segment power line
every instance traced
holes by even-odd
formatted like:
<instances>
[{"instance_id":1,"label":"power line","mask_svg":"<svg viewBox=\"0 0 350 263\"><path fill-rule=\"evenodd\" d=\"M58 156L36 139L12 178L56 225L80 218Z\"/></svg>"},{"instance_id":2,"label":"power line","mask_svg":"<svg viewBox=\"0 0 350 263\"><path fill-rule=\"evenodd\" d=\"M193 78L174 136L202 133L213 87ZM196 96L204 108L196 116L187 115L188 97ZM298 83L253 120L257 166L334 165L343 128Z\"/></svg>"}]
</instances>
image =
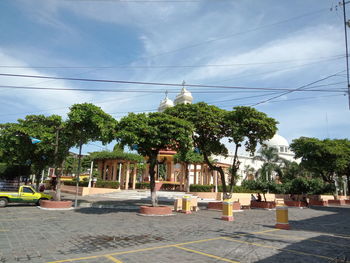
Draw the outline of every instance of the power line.
<instances>
[{"instance_id":1,"label":"power line","mask_svg":"<svg viewBox=\"0 0 350 263\"><path fill-rule=\"evenodd\" d=\"M161 86L176 87L182 87L184 84L170 83L150 82L132 81L116 80L98 79L76 78L62 77L46 76L32 75L18 74L14 74L0 73L0 76L11 77L31 78L63 80L76 81L88 82L111 83L125 84L144 85ZM115 92L159 92L159 90L121 90L101 89L67 88L55 88L35 87L17 86L5 85L1 85L0 87L6 88L25 89L51 90L69 90L82 91ZM236 86L223 86L213 85L191 84L186 84L186 87L201 88L231 89L250 90L281 90L290 92L297 91L307 91L300 88L296 89L267 88L242 87ZM332 92L343 92L343 90L329 90ZM324 92L326 90L320 89L316 90L311 90L314 91ZM338 74L334 74L330 76L333 77Z\"/></svg>"},{"instance_id":2,"label":"power line","mask_svg":"<svg viewBox=\"0 0 350 263\"><path fill-rule=\"evenodd\" d=\"M318 80L312 82L305 85L301 86L295 90L296 91L302 90L303 89L312 85L320 82L335 76L339 73L344 72L344 70L339 72L338 72L334 74L327 76ZM259 102L251 105L251 106L255 106L259 105L263 103L265 103L280 97L282 96L290 93L294 91L292 91L288 91L281 94Z\"/></svg>"},{"instance_id":3,"label":"power line","mask_svg":"<svg viewBox=\"0 0 350 263\"><path fill-rule=\"evenodd\" d=\"M6 68L25 69L29 68L44 69L112 69L116 68L145 69L153 68L157 69L162 68L190 68L213 67L228 67L260 65L280 64L293 62L304 61L308 61L313 60L318 62L327 61L346 57L343 55L333 55L335 56L313 58L297 59L285 60L265 62L236 63L228 64L213 64L191 65L150 65L128 66L123 65L111 66L27 66L5 65L0 65L0 68Z\"/></svg>"},{"instance_id":4,"label":"power line","mask_svg":"<svg viewBox=\"0 0 350 263\"><path fill-rule=\"evenodd\" d=\"M346 56L346 65L347 83L349 96L348 100L349 104L349 110L350 108L350 87L349 72L349 68L348 51L348 47L347 30L346 12L345 0L342 1L343 9L344 27L345 44Z\"/></svg>"},{"instance_id":5,"label":"power line","mask_svg":"<svg viewBox=\"0 0 350 263\"><path fill-rule=\"evenodd\" d=\"M324 62L341 59L342 58L334 58L336 59L332 59L324 60L319 62L315 62L307 63L295 66L283 68L276 69L259 73L252 73L243 75L239 75L234 78L227 79L216 82L214 83L220 83L243 78L254 76L266 75L281 72L288 71L301 68L307 66L318 64Z\"/></svg>"}]
</instances>

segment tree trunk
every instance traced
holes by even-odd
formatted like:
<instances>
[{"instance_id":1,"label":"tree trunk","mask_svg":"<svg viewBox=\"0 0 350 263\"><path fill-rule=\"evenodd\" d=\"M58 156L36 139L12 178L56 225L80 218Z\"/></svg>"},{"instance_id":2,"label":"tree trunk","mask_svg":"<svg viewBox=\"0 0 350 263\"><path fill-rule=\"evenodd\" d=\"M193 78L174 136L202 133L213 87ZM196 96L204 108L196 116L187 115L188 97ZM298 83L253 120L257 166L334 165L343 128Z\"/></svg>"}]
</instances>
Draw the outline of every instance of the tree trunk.
<instances>
[{"instance_id":1,"label":"tree trunk","mask_svg":"<svg viewBox=\"0 0 350 263\"><path fill-rule=\"evenodd\" d=\"M347 195L350 196L350 175L345 176L347 177Z\"/></svg>"},{"instance_id":2,"label":"tree trunk","mask_svg":"<svg viewBox=\"0 0 350 263\"><path fill-rule=\"evenodd\" d=\"M225 177L225 174L222 168L223 167L215 166L210 162L210 161L207 155L205 154L203 154L204 159L205 161L211 169L219 172L221 180L223 193L223 199L231 199L232 197L232 193L229 192L227 188Z\"/></svg>"},{"instance_id":3,"label":"tree trunk","mask_svg":"<svg viewBox=\"0 0 350 263\"><path fill-rule=\"evenodd\" d=\"M186 187L186 191L187 193L190 192L190 185L189 170L188 165L190 164L186 163L185 164L185 178L187 183Z\"/></svg>"},{"instance_id":4,"label":"tree trunk","mask_svg":"<svg viewBox=\"0 0 350 263\"><path fill-rule=\"evenodd\" d=\"M61 201L61 176L63 175L64 167L64 160L62 163L61 173L60 174L56 174L57 181L56 190L55 200L57 201Z\"/></svg>"},{"instance_id":5,"label":"tree trunk","mask_svg":"<svg viewBox=\"0 0 350 263\"><path fill-rule=\"evenodd\" d=\"M35 190L38 191L39 190L39 186L42 174L41 176L41 172L39 172L35 174L36 180L35 186Z\"/></svg>"},{"instance_id":6,"label":"tree trunk","mask_svg":"<svg viewBox=\"0 0 350 263\"><path fill-rule=\"evenodd\" d=\"M158 206L158 201L156 193L155 184L155 171L154 171L156 164L157 160L157 156L149 156L150 159L149 160L150 165L149 165L150 183L151 198L152 202L152 206L154 207Z\"/></svg>"}]
</instances>

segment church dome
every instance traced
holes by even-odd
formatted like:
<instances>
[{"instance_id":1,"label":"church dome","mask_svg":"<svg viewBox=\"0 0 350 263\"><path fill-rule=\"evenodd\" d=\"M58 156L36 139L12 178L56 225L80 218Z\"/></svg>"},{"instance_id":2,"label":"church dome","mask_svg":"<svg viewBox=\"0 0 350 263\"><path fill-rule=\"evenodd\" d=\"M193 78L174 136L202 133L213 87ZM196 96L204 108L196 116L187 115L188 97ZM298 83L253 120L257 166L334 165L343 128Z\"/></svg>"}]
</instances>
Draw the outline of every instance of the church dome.
<instances>
[{"instance_id":1,"label":"church dome","mask_svg":"<svg viewBox=\"0 0 350 263\"><path fill-rule=\"evenodd\" d=\"M272 147L278 149L278 152L289 152L289 144L287 140L282 136L278 135L280 134L275 134L270 140L264 141L264 144L268 147Z\"/></svg>"},{"instance_id":2,"label":"church dome","mask_svg":"<svg viewBox=\"0 0 350 263\"><path fill-rule=\"evenodd\" d=\"M191 93L192 92L188 91L184 86L181 91L176 97L175 101L175 105L183 103L184 104L191 104L193 100L193 98Z\"/></svg>"},{"instance_id":3,"label":"church dome","mask_svg":"<svg viewBox=\"0 0 350 263\"><path fill-rule=\"evenodd\" d=\"M167 94L166 96L161 102L158 108L158 112L162 112L166 109L170 107L173 107L174 106L174 102L167 97Z\"/></svg>"}]
</instances>

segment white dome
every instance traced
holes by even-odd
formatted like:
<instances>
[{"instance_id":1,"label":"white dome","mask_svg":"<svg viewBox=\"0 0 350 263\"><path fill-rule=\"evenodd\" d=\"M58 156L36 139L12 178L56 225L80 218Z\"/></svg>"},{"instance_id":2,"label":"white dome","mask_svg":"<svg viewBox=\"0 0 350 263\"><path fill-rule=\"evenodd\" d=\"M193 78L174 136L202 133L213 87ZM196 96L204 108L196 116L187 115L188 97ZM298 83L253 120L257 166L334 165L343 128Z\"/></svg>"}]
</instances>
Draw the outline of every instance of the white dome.
<instances>
[{"instance_id":1,"label":"white dome","mask_svg":"<svg viewBox=\"0 0 350 263\"><path fill-rule=\"evenodd\" d=\"M174 106L174 102L171 100L166 96L161 102L158 108L159 113L160 112L162 112L167 108L172 107Z\"/></svg>"},{"instance_id":2,"label":"white dome","mask_svg":"<svg viewBox=\"0 0 350 263\"><path fill-rule=\"evenodd\" d=\"M264 141L264 145L265 144L269 147L278 147L282 146L289 147L289 144L287 140L283 137L277 134L275 134L270 140Z\"/></svg>"},{"instance_id":3,"label":"white dome","mask_svg":"<svg viewBox=\"0 0 350 263\"><path fill-rule=\"evenodd\" d=\"M187 104L191 104L193 99L191 92L190 92L184 87L183 87L180 93L176 96L175 103L176 104L180 104L182 103Z\"/></svg>"}]
</instances>

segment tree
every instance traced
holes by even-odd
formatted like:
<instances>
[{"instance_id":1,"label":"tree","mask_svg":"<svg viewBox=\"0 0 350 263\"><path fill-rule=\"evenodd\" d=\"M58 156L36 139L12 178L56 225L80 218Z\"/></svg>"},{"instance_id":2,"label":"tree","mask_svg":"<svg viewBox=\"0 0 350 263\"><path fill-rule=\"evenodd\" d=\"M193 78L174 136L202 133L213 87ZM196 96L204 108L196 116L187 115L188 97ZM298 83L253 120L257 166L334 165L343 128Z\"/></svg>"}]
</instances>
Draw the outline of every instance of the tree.
<instances>
[{"instance_id":1,"label":"tree","mask_svg":"<svg viewBox=\"0 0 350 263\"><path fill-rule=\"evenodd\" d=\"M78 163L78 167L77 190L78 191L80 169L81 165L81 157L82 145L87 143L90 141L100 141L104 144L111 142L113 139L117 122L112 116L104 112L101 108L90 103L83 103L81 104L76 104L72 105L68 114L68 118L62 130L63 134L62 138L63 137L68 138L71 143L71 146L75 146L79 147ZM60 178L58 175L57 186L57 199L60 200ZM75 207L77 204L77 200L75 200Z\"/></svg>"},{"instance_id":2,"label":"tree","mask_svg":"<svg viewBox=\"0 0 350 263\"><path fill-rule=\"evenodd\" d=\"M8 164L15 165L26 165L30 167L32 171L36 176L37 188L40 180L42 170L51 165L54 165L57 159L62 159L67 154L68 150L63 150L59 151L55 155L55 137L56 127L60 126L62 123L61 117L56 115L49 116L39 115L29 115L24 119L19 119L17 123L9 123L1 125L0 146L3 152L3 158ZM40 139L41 142L33 144L31 140L34 138Z\"/></svg>"},{"instance_id":3,"label":"tree","mask_svg":"<svg viewBox=\"0 0 350 263\"><path fill-rule=\"evenodd\" d=\"M260 152L259 155L254 157L253 160L259 160L263 162L264 162L262 166L259 170L260 176L262 180L271 182L273 172L279 172L281 168L281 163L282 163L284 159L279 157L277 148L271 147L262 147Z\"/></svg>"},{"instance_id":4,"label":"tree","mask_svg":"<svg viewBox=\"0 0 350 263\"><path fill-rule=\"evenodd\" d=\"M189 150L189 151L182 152L178 152L178 153L174 155L174 161L182 164L185 168L186 189L186 192L190 192L189 173L189 166L190 164L203 163L204 160L202 155L198 153L193 150Z\"/></svg>"},{"instance_id":5,"label":"tree","mask_svg":"<svg viewBox=\"0 0 350 263\"><path fill-rule=\"evenodd\" d=\"M228 151L224 144L220 141L225 137L225 124L224 119L225 115L225 111L215 106L209 105L203 102L194 104L179 104L174 107L169 108L165 110L165 113L185 120L192 124L194 127L194 131L192 134L193 143L195 148L198 148L204 159L205 163L209 166L211 170L217 171L220 175L223 186L223 192L227 191L224 169L213 162L209 157L213 155L222 155L227 156Z\"/></svg>"},{"instance_id":6,"label":"tree","mask_svg":"<svg viewBox=\"0 0 350 263\"><path fill-rule=\"evenodd\" d=\"M245 149L253 154L258 143L273 137L277 129L276 126L277 122L273 119L268 117L263 113L249 107L237 107L232 111L228 112L217 107L202 102L195 104L179 104L174 107L166 109L165 113L184 119L193 124L195 128L193 135L194 146L200 150L203 155L205 161L211 169L219 172L223 188L224 198L231 198L236 178L240 163L238 159L238 150L244 142ZM224 137L228 137L229 141L235 144L235 152L233 160L229 185L227 185L224 171L222 167L213 163L209 158L212 155L222 155L227 156L228 150L221 141Z\"/></svg>"},{"instance_id":7,"label":"tree","mask_svg":"<svg viewBox=\"0 0 350 263\"><path fill-rule=\"evenodd\" d=\"M155 189L155 168L158 162L157 157L160 150L169 149L181 152L186 151L189 149L191 143L192 127L189 123L183 120L161 113L137 114L131 113L120 120L116 136L118 140L123 146L126 145L135 150L140 154L148 158L150 179L150 185L152 202L152 206L157 206L158 202Z\"/></svg>"},{"instance_id":8,"label":"tree","mask_svg":"<svg viewBox=\"0 0 350 263\"><path fill-rule=\"evenodd\" d=\"M308 171L303 167L296 162L294 161L292 162L287 160L283 160L282 159L283 163L280 168L275 171L279 174L279 179L282 183L286 183L294 179L299 177L310 178L313 176L311 172Z\"/></svg>"},{"instance_id":9,"label":"tree","mask_svg":"<svg viewBox=\"0 0 350 263\"><path fill-rule=\"evenodd\" d=\"M350 144L349 140L343 139L342 140L336 139L332 140L330 139L320 140L316 138L301 137L293 141L290 147L294 152L296 158L302 158L301 165L316 176L321 177L326 182L333 184L335 179L334 177L337 173L339 175L348 174L350 159Z\"/></svg>"},{"instance_id":10,"label":"tree","mask_svg":"<svg viewBox=\"0 0 350 263\"><path fill-rule=\"evenodd\" d=\"M274 119L269 117L264 113L260 112L253 108L240 106L241 107L236 107L231 111L227 112L224 117L226 129L225 137L228 137L230 143L233 143L235 148L233 160L230 172L231 172L229 187L226 191L228 192L228 196L231 196L233 191L233 187L235 183L235 179L240 166L240 162L238 158L238 151L240 147L244 146L245 150L252 155L254 154L258 143L262 144L264 141L273 137L277 130L276 126L278 122Z\"/></svg>"}]
</instances>

